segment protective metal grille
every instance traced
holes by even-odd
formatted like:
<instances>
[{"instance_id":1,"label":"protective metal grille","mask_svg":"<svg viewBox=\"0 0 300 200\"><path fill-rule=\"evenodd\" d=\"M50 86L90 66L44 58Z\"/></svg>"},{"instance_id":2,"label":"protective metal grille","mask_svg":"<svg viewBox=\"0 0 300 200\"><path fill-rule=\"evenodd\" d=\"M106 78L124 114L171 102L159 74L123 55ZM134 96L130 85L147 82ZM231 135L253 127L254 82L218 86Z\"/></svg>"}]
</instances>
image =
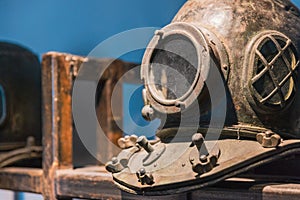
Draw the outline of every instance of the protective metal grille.
<instances>
[{"instance_id":1,"label":"protective metal grille","mask_svg":"<svg viewBox=\"0 0 300 200\"><path fill-rule=\"evenodd\" d=\"M253 93L258 102L264 105L268 106L284 108L289 100L293 97L296 90L295 79L296 74L295 71L299 65L297 53L290 39L279 35L274 35L270 34L259 40L257 45L255 45L254 71L254 75L250 82L251 86L253 89Z\"/></svg>"}]
</instances>

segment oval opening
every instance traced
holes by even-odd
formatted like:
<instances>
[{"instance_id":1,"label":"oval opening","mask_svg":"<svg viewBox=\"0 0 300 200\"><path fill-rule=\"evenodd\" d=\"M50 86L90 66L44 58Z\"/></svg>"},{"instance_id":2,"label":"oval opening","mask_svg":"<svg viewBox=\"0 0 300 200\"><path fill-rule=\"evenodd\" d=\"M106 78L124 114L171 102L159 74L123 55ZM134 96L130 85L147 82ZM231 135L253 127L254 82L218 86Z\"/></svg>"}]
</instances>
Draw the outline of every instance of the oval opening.
<instances>
[{"instance_id":1,"label":"oval opening","mask_svg":"<svg viewBox=\"0 0 300 200\"><path fill-rule=\"evenodd\" d=\"M155 87L150 87L154 89L155 96L156 94L159 99L168 100L175 100L185 96L194 84L199 70L198 68L199 62L197 54L197 50L193 43L185 36L180 34L175 34L167 37L163 39L160 39L158 44L153 52L151 56L150 62L149 75L150 83Z\"/></svg>"}]
</instances>

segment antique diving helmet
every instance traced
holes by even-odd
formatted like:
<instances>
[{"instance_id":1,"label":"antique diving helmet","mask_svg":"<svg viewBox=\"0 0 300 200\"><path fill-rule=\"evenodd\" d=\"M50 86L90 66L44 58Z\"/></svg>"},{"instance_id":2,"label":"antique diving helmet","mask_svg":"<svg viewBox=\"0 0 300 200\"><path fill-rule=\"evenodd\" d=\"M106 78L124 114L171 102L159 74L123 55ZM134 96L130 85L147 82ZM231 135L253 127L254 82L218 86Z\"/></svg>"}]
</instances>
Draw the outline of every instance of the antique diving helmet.
<instances>
[{"instance_id":1,"label":"antique diving helmet","mask_svg":"<svg viewBox=\"0 0 300 200\"><path fill-rule=\"evenodd\" d=\"M151 195L173 194L206 186L248 170L261 164L272 161L296 152L300 152L300 94L299 90L300 12L290 1L278 0L245 1L221 0L191 0L186 2L170 24L156 32L145 52L142 63L141 77L144 82L143 96L145 104L141 114L148 120L160 118L162 122L156 134L159 140L149 141L143 136L138 138L132 137L123 138L120 143L124 150L116 157L106 164L107 170L113 173L114 180L120 188L133 193Z\"/></svg>"},{"instance_id":2,"label":"antique diving helmet","mask_svg":"<svg viewBox=\"0 0 300 200\"><path fill-rule=\"evenodd\" d=\"M41 158L42 147L35 145L41 145L41 72L40 63L36 55L21 46L5 42L0 42L0 168L22 160L36 158Z\"/></svg>"}]
</instances>

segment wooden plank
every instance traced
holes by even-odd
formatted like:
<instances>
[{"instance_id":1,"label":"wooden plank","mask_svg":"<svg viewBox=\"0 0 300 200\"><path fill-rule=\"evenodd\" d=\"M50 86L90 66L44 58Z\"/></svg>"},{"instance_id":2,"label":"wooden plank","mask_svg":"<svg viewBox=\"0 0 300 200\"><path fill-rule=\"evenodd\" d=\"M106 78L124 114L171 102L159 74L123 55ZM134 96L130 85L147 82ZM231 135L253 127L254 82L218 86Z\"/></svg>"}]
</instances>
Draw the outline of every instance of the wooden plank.
<instances>
[{"instance_id":1,"label":"wooden plank","mask_svg":"<svg viewBox=\"0 0 300 200\"><path fill-rule=\"evenodd\" d=\"M27 192L36 193L42 193L42 179L43 173L42 169L27 168L23 168L11 167L9 168L4 168L0 169L0 188L2 189L6 189L10 190Z\"/></svg>"},{"instance_id":2,"label":"wooden plank","mask_svg":"<svg viewBox=\"0 0 300 200\"><path fill-rule=\"evenodd\" d=\"M182 199L202 199L206 200L211 199L281 199L300 199L300 184L268 183L261 184L261 181L258 182L253 179L239 178L232 178L215 186L204 188L185 194L186 193L167 196L142 196L129 194L121 191L113 184L113 180L111 175L105 171L103 167L97 167L84 168L75 170L58 170L56 176L56 186L57 194L62 197L74 197L90 199L120 199L124 200L131 199L136 200L140 199L145 200Z\"/></svg>"},{"instance_id":3,"label":"wooden plank","mask_svg":"<svg viewBox=\"0 0 300 200\"><path fill-rule=\"evenodd\" d=\"M300 199L300 184L271 184L267 185L264 185L262 188L262 195L263 199L268 199L272 200L281 199L287 199L291 200L295 199L296 200Z\"/></svg>"},{"instance_id":4,"label":"wooden plank","mask_svg":"<svg viewBox=\"0 0 300 200\"><path fill-rule=\"evenodd\" d=\"M46 200L56 200L54 181L55 170L59 168L72 168L72 137L73 127L72 125L71 98L72 80L71 65L67 62L66 57L56 53L49 53L43 56L42 67L42 77L43 99L42 109L43 123L43 168L44 174L43 195Z\"/></svg>"},{"instance_id":5,"label":"wooden plank","mask_svg":"<svg viewBox=\"0 0 300 200\"><path fill-rule=\"evenodd\" d=\"M106 172L103 166L94 167L72 170L58 170L56 174L56 187L57 195L61 197L73 197L89 199L100 199L133 200L166 200L170 199L179 200L183 200L187 199L186 194L182 194L163 196L144 196L129 194L125 192L120 191L113 182L113 179L110 173Z\"/></svg>"},{"instance_id":6,"label":"wooden plank","mask_svg":"<svg viewBox=\"0 0 300 200\"><path fill-rule=\"evenodd\" d=\"M104 72L99 84L103 87L99 92L100 97L97 109L96 107L98 119L105 132L106 136L116 144L118 138L122 137L122 131L115 125L114 116L118 119L122 119L121 114L122 109L118 109L118 117L112 115L111 106L111 95L114 87L123 74L135 65L118 60L106 59L90 59L78 56L68 54L53 52L49 52L43 56L42 67L43 109L43 155L44 185L43 194L45 199L56 200L54 177L57 169L73 169L73 155L72 141L74 128L72 114L72 89L74 80L78 74L78 71L81 67L87 70L92 70L93 74L86 74L85 78L89 79L97 73ZM105 152L109 152L108 158L113 156L112 148L108 147L104 150L99 152L99 157L104 155ZM109 63L109 68L105 69Z\"/></svg>"},{"instance_id":7,"label":"wooden plank","mask_svg":"<svg viewBox=\"0 0 300 200\"><path fill-rule=\"evenodd\" d=\"M56 173L56 187L57 195L63 197L72 197L94 199L120 199L121 195L121 190L117 189L113 182L111 174L104 171L104 169L99 167L96 171L91 169L83 170L58 170Z\"/></svg>"}]
</instances>

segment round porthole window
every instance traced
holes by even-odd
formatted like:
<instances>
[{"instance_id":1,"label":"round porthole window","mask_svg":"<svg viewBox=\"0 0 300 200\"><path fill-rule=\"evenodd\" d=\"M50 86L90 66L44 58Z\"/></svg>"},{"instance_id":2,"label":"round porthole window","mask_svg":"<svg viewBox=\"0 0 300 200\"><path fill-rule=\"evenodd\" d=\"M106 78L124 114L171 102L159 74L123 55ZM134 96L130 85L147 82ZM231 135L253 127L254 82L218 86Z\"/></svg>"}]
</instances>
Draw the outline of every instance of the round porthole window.
<instances>
[{"instance_id":1,"label":"round porthole window","mask_svg":"<svg viewBox=\"0 0 300 200\"><path fill-rule=\"evenodd\" d=\"M249 85L251 93L257 105L265 111L277 111L286 108L294 98L295 93L297 89L296 86L296 70L299 65L299 60L297 51L290 39L281 33L274 31L269 32L262 34L254 40L250 55L250 76Z\"/></svg>"},{"instance_id":2,"label":"round porthole window","mask_svg":"<svg viewBox=\"0 0 300 200\"><path fill-rule=\"evenodd\" d=\"M204 69L210 67L210 50L205 36L203 32L195 26L184 23L173 23L156 32L153 38L147 48L143 58L141 74L145 82L145 86L147 93L147 98L149 98L151 102L151 106L156 110L163 113L165 112L171 114L181 112L182 110L187 108L195 102L202 91L204 86L204 83L208 75L208 69Z\"/></svg>"}]
</instances>

